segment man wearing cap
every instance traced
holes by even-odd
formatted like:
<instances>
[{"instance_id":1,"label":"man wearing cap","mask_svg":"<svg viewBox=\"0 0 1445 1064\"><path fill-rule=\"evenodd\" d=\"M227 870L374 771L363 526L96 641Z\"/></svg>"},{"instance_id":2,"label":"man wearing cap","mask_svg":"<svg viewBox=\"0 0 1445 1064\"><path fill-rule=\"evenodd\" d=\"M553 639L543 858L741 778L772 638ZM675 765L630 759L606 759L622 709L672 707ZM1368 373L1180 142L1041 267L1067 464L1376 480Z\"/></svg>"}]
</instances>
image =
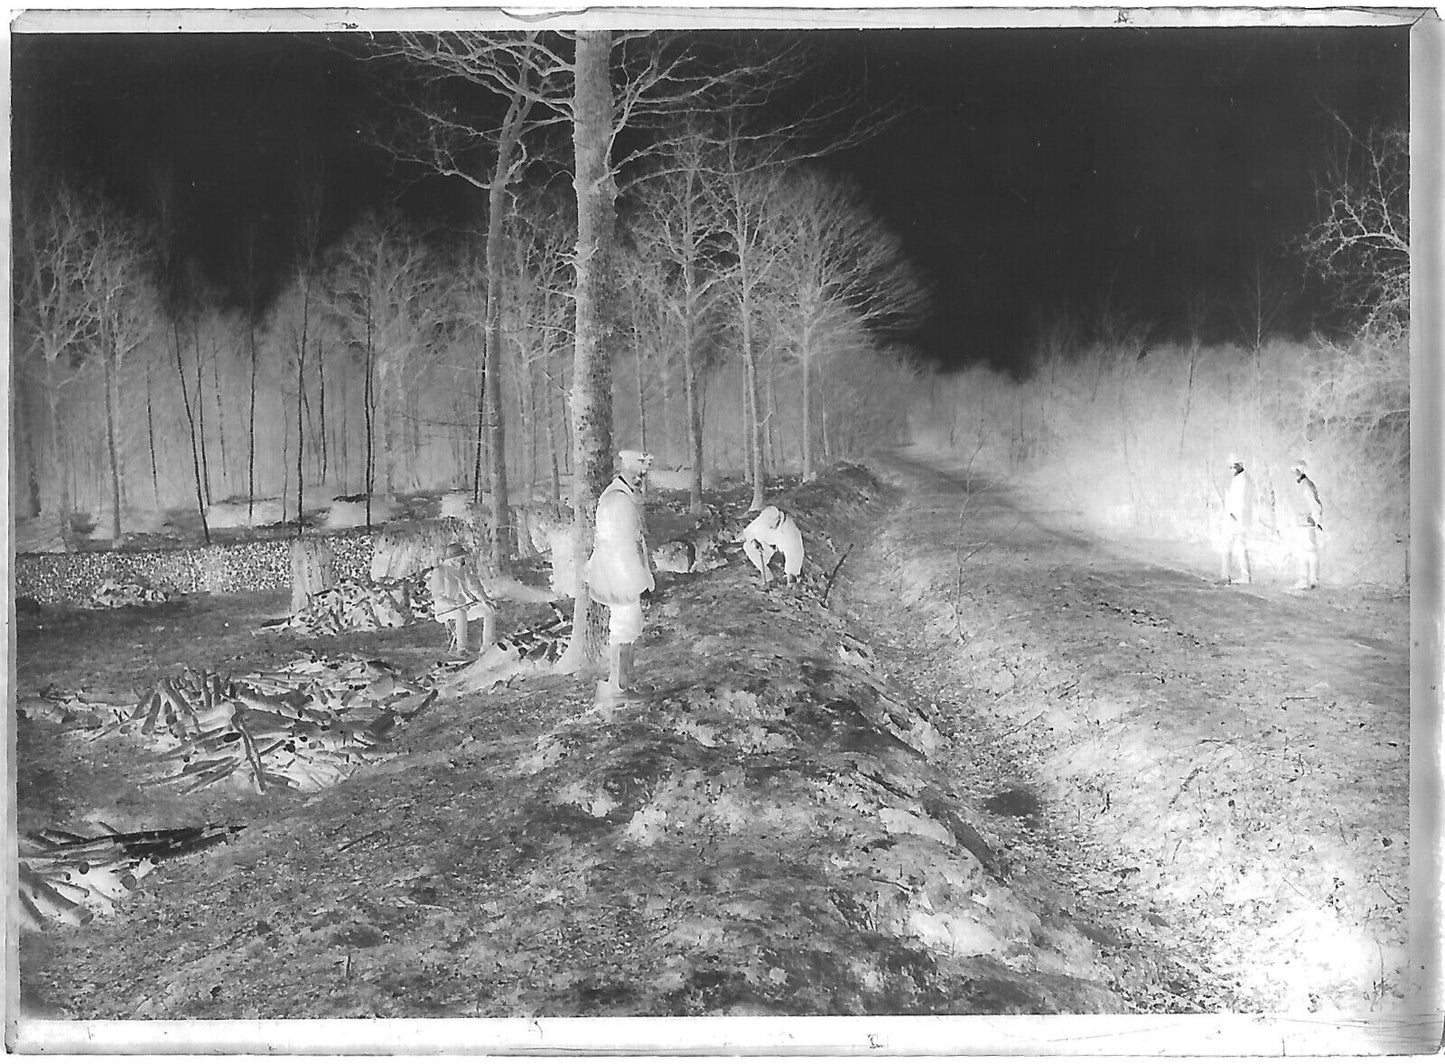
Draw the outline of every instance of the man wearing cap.
<instances>
[{"instance_id":1,"label":"man wearing cap","mask_svg":"<svg viewBox=\"0 0 1445 1064\"><path fill-rule=\"evenodd\" d=\"M483 621L482 651L491 646L495 639L496 606L471 566L466 548L460 542L453 542L443 551L443 559L428 572L428 586L432 596L434 617L450 629L452 636L452 650L461 653L468 652L468 622L480 617Z\"/></svg>"},{"instance_id":2,"label":"man wearing cap","mask_svg":"<svg viewBox=\"0 0 1445 1064\"><path fill-rule=\"evenodd\" d=\"M618 456L618 473L601 495L597 503L595 545L584 572L594 601L609 606L609 676L602 693L615 695L632 688L633 650L642 630L642 598L655 589L644 532L640 491L653 456L637 450L622 450Z\"/></svg>"},{"instance_id":3,"label":"man wearing cap","mask_svg":"<svg viewBox=\"0 0 1445 1064\"><path fill-rule=\"evenodd\" d=\"M1316 485L1307 474L1306 460L1300 459L1290 467L1294 478L1294 500L1291 511L1292 548L1299 566L1299 581L1293 586L1297 591L1317 588L1319 576L1318 531L1322 529L1322 505Z\"/></svg>"},{"instance_id":4,"label":"man wearing cap","mask_svg":"<svg viewBox=\"0 0 1445 1064\"><path fill-rule=\"evenodd\" d=\"M759 572L763 589L770 585L769 565L774 553L780 550L784 557L784 571L789 585L799 581L804 557L804 547L800 530L791 517L776 506L770 505L763 508L741 533L739 539L749 560Z\"/></svg>"},{"instance_id":5,"label":"man wearing cap","mask_svg":"<svg viewBox=\"0 0 1445 1064\"><path fill-rule=\"evenodd\" d=\"M1239 559L1243 584L1251 583L1252 579L1246 534L1251 522L1254 493L1253 485L1242 460L1236 455L1229 455L1227 463L1231 471L1230 481L1225 493L1225 523L1221 554L1221 584L1232 582L1232 564L1235 557Z\"/></svg>"}]
</instances>

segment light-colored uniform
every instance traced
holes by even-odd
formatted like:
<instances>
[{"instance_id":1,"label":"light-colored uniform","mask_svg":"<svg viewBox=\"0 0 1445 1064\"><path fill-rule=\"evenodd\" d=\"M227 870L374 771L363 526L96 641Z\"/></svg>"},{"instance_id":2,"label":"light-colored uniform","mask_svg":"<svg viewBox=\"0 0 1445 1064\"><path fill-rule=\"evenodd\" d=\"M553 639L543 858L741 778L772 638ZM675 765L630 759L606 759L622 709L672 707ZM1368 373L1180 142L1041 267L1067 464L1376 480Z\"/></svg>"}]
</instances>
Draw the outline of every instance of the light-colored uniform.
<instances>
[{"instance_id":1,"label":"light-colored uniform","mask_svg":"<svg viewBox=\"0 0 1445 1064\"><path fill-rule=\"evenodd\" d=\"M1300 566L1300 577L1296 589L1310 589L1317 586L1319 561L1318 548L1318 531L1322 526L1322 505L1316 485L1297 465L1294 469L1296 480L1294 489L1295 497L1292 513L1291 530L1292 547Z\"/></svg>"},{"instance_id":2,"label":"light-colored uniform","mask_svg":"<svg viewBox=\"0 0 1445 1064\"><path fill-rule=\"evenodd\" d=\"M780 550L784 556L784 572L792 580L800 575L804 557L804 546L800 530L791 517L777 507L770 505L761 510L740 535L745 554L767 583L770 579L768 567L775 552Z\"/></svg>"},{"instance_id":3,"label":"light-colored uniform","mask_svg":"<svg viewBox=\"0 0 1445 1064\"><path fill-rule=\"evenodd\" d=\"M464 556L445 559L432 568L427 577L428 587L432 597L433 614L438 621L452 629L454 642L458 650L466 650L467 630L466 622L480 618L487 624L484 630L484 643L491 639L490 631L495 622L496 605Z\"/></svg>"},{"instance_id":4,"label":"light-colored uniform","mask_svg":"<svg viewBox=\"0 0 1445 1064\"><path fill-rule=\"evenodd\" d=\"M434 618L443 623L450 623L458 612L463 612L469 621L478 619L495 610L495 604L465 558L457 557L444 560L433 567L428 576L428 586L432 596Z\"/></svg>"},{"instance_id":5,"label":"light-colored uniform","mask_svg":"<svg viewBox=\"0 0 1445 1064\"><path fill-rule=\"evenodd\" d=\"M609 645L618 646L635 642L642 632L641 594L656 588L644 535L640 500L636 491L626 478L619 474L601 494L597 505L595 546L585 569L593 600L609 606Z\"/></svg>"},{"instance_id":6,"label":"light-colored uniform","mask_svg":"<svg viewBox=\"0 0 1445 1064\"><path fill-rule=\"evenodd\" d=\"M1233 559L1238 558L1244 582L1249 583L1252 578L1246 533L1251 524L1254 498L1254 487L1251 479L1241 464L1231 477L1225 496L1225 523L1221 551L1221 579L1227 581L1231 580Z\"/></svg>"}]
</instances>

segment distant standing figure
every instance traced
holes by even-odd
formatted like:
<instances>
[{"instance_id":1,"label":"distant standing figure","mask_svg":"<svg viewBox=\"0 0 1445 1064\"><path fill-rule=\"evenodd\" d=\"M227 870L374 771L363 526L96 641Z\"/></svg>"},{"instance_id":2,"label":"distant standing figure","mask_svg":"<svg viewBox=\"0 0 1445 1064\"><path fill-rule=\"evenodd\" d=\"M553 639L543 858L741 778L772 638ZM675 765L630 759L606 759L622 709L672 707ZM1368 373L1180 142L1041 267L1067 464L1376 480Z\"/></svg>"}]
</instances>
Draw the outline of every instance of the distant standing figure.
<instances>
[{"instance_id":1,"label":"distant standing figure","mask_svg":"<svg viewBox=\"0 0 1445 1064\"><path fill-rule=\"evenodd\" d=\"M791 517L776 506L770 505L763 508L755 518L748 524L739 537L747 557L759 573L764 589L770 585L770 562L775 552L782 551L784 558L784 571L789 584L799 581L804 557L804 546L800 530Z\"/></svg>"},{"instance_id":2,"label":"distant standing figure","mask_svg":"<svg viewBox=\"0 0 1445 1064\"><path fill-rule=\"evenodd\" d=\"M1295 479L1295 497L1292 513L1291 529L1293 542L1292 546L1299 568L1299 581L1293 586L1298 590L1314 589L1318 586L1319 574L1318 534L1322 527L1322 505L1316 485L1308 475L1306 462L1301 458L1290 467Z\"/></svg>"},{"instance_id":3,"label":"distant standing figure","mask_svg":"<svg viewBox=\"0 0 1445 1064\"><path fill-rule=\"evenodd\" d=\"M597 501L595 546L585 571L593 600L609 606L609 677L599 689L599 695L614 696L633 688L634 645L643 630L642 599L654 590L655 584L645 539L640 491L653 459L649 453L625 449L618 454L618 473Z\"/></svg>"},{"instance_id":4,"label":"distant standing figure","mask_svg":"<svg viewBox=\"0 0 1445 1064\"><path fill-rule=\"evenodd\" d=\"M480 618L483 622L482 650L489 648L495 640L496 606L469 562L467 549L460 543L454 541L444 550L443 559L428 572L428 586L432 596L434 617L450 629L452 637L451 650L461 653L468 652L468 622Z\"/></svg>"},{"instance_id":5,"label":"distant standing figure","mask_svg":"<svg viewBox=\"0 0 1445 1064\"><path fill-rule=\"evenodd\" d=\"M1237 455L1229 455L1227 463L1231 471L1231 478L1225 494L1225 523L1221 553L1221 582L1229 584L1232 580L1234 558L1238 558L1243 583L1250 584L1252 580L1246 533L1251 523L1254 488L1243 462Z\"/></svg>"}]
</instances>

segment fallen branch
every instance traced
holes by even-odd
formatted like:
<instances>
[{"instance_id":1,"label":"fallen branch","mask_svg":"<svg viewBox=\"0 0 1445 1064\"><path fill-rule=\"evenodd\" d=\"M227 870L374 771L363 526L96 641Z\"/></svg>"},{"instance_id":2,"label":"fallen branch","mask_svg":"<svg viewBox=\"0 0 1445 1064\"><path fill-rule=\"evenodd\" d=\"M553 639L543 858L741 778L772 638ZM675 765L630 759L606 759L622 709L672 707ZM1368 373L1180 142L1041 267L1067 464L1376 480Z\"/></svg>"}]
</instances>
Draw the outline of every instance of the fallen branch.
<instances>
[{"instance_id":1,"label":"fallen branch","mask_svg":"<svg viewBox=\"0 0 1445 1064\"><path fill-rule=\"evenodd\" d=\"M829 594L838 574L852 549L854 544L850 543L831 571L826 582L823 592L820 599L820 605L826 605L827 599Z\"/></svg>"}]
</instances>

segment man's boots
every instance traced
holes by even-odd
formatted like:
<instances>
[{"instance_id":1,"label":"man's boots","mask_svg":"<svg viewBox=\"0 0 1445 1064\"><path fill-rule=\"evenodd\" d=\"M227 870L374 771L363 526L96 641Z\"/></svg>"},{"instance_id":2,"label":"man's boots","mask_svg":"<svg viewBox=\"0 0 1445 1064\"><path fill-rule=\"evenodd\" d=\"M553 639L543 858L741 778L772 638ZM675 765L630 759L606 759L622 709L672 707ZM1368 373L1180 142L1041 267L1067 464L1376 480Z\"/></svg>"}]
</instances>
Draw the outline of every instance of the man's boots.
<instances>
[{"instance_id":1,"label":"man's boots","mask_svg":"<svg viewBox=\"0 0 1445 1064\"><path fill-rule=\"evenodd\" d=\"M633 689L633 644L629 643L619 647L619 661L620 667L619 671L618 684L623 691L629 691Z\"/></svg>"}]
</instances>

